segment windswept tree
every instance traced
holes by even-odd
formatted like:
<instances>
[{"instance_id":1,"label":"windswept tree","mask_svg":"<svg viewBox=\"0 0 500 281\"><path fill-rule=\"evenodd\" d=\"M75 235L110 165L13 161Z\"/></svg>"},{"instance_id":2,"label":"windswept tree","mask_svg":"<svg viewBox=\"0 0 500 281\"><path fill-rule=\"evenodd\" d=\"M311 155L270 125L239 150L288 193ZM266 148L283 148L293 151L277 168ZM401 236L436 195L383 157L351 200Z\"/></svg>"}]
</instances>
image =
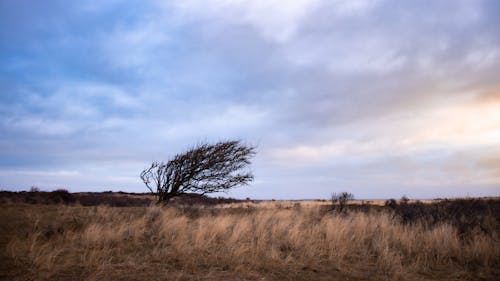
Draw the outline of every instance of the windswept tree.
<instances>
[{"instance_id":1,"label":"windswept tree","mask_svg":"<svg viewBox=\"0 0 500 281\"><path fill-rule=\"evenodd\" d=\"M142 171L140 175L141 179L150 191L157 196L158 203L166 203L172 198L187 193L195 193L202 194L224 191L235 187L239 185L244 185L253 180L253 176L250 171L244 170L245 167L251 163L251 159L255 154L255 147L245 145L238 141L223 141L213 144L202 144L194 147L181 154L177 154L167 162L153 162L150 167Z\"/></svg>"}]
</instances>

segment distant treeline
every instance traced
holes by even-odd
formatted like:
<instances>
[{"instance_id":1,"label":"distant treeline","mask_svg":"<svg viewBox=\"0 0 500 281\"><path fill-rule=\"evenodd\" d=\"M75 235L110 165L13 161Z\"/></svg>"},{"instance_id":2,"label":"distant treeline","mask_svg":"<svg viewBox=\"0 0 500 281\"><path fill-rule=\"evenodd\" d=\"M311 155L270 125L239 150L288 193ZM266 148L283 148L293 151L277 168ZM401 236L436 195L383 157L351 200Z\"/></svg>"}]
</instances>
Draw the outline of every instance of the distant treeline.
<instances>
[{"instance_id":1,"label":"distant treeline","mask_svg":"<svg viewBox=\"0 0 500 281\"><path fill-rule=\"evenodd\" d=\"M149 193L137 193L115 192L108 191L102 192L71 193L63 189L59 189L51 192L37 191L22 191L18 192L4 191L0 191L0 203L16 203L39 204L79 204L83 206L95 206L102 205L114 207L141 207L148 206L157 202ZM240 202L240 200L229 198L212 198L207 196L196 194L186 194L174 199L169 205L213 205L218 204Z\"/></svg>"}]
</instances>

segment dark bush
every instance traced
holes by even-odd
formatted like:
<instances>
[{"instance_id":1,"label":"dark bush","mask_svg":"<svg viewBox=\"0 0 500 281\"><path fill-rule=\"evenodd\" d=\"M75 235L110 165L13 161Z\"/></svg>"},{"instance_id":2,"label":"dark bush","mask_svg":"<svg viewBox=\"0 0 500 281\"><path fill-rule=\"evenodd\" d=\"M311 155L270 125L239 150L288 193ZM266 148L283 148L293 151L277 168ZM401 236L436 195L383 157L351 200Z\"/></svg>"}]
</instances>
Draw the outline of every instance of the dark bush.
<instances>
[{"instance_id":1,"label":"dark bush","mask_svg":"<svg viewBox=\"0 0 500 281\"><path fill-rule=\"evenodd\" d=\"M426 204L419 202L398 204L391 201L388 205L394 212L396 216L400 218L403 223L410 224L418 222L423 222L429 225L436 225L442 223L450 223L456 227L460 235L464 237L471 233L479 231L488 234L493 234L500 230L500 200L496 199L458 199L454 200L447 200Z\"/></svg>"},{"instance_id":2,"label":"dark bush","mask_svg":"<svg viewBox=\"0 0 500 281\"><path fill-rule=\"evenodd\" d=\"M346 192L343 192L339 193L334 193L331 195L332 209L337 210L341 212L344 211L349 201L354 199L354 195L352 193Z\"/></svg>"},{"instance_id":3,"label":"dark bush","mask_svg":"<svg viewBox=\"0 0 500 281\"><path fill-rule=\"evenodd\" d=\"M398 205L396 200L394 199L388 199L390 200L386 200L384 205L387 207L392 208L390 209L395 209L397 206Z\"/></svg>"},{"instance_id":4,"label":"dark bush","mask_svg":"<svg viewBox=\"0 0 500 281\"><path fill-rule=\"evenodd\" d=\"M151 198L145 197L141 198L127 195L121 195L125 193L117 193L118 195L110 193L82 193L80 194L75 194L78 201L81 205L86 206L92 206L105 205L113 207L130 207L134 206L137 207L146 206L150 205L153 201Z\"/></svg>"},{"instance_id":5,"label":"dark bush","mask_svg":"<svg viewBox=\"0 0 500 281\"><path fill-rule=\"evenodd\" d=\"M76 200L73 195L66 190L64 189L59 189L49 193L48 198L50 201L50 203L54 203L59 204L57 203L68 204L74 203L77 201Z\"/></svg>"},{"instance_id":6,"label":"dark bush","mask_svg":"<svg viewBox=\"0 0 500 281\"><path fill-rule=\"evenodd\" d=\"M207 206L211 205L224 204L232 203L243 202L243 200L241 200L230 198L219 197L215 198L204 195L193 193L187 193L189 194L184 194L172 199L170 204L175 205L203 205Z\"/></svg>"}]
</instances>

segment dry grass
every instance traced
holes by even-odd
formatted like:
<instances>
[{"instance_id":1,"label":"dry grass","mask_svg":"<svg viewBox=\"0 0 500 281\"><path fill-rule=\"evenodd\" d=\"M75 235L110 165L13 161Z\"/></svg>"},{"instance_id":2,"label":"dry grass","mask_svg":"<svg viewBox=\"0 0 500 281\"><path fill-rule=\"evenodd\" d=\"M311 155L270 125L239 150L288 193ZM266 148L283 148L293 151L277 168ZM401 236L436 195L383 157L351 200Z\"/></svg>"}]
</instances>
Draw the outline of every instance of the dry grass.
<instances>
[{"instance_id":1,"label":"dry grass","mask_svg":"<svg viewBox=\"0 0 500 281\"><path fill-rule=\"evenodd\" d=\"M285 208L283 209L302 207L306 208L326 206L329 206L333 203L329 200L280 200L276 201L262 200L263 201L255 200L249 200L236 203L219 204L212 207L219 208L261 208L268 209ZM360 205L383 206L386 204L387 199L373 199L369 200L349 200L348 205ZM429 204L441 201L440 199L428 199L426 200L408 200L408 203L412 203L419 202L425 204ZM401 200L396 200L396 202L401 202Z\"/></svg>"},{"instance_id":2,"label":"dry grass","mask_svg":"<svg viewBox=\"0 0 500 281\"><path fill-rule=\"evenodd\" d=\"M405 226L388 213L352 213L348 214L326 213L317 207L270 208L228 208L216 211L205 207L192 214L181 209L153 207L121 208L101 207L18 205L2 205L1 219L6 222L2 227L3 257L11 267L2 268L1 277L10 280L241 280L494 280L500 273L500 243L497 235L475 234L465 240L460 238L455 228L447 224L428 226L424 222Z\"/></svg>"}]
</instances>

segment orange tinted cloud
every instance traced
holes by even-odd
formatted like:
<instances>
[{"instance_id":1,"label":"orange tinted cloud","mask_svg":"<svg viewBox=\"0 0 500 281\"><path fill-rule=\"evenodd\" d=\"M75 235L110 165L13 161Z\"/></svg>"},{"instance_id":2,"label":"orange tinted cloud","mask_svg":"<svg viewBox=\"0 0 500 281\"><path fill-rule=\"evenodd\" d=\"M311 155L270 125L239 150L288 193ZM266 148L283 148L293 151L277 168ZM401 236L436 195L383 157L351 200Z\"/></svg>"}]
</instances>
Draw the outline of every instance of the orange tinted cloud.
<instances>
[{"instance_id":1,"label":"orange tinted cloud","mask_svg":"<svg viewBox=\"0 0 500 281\"><path fill-rule=\"evenodd\" d=\"M500 88L496 88L496 89L489 90L484 92L479 95L478 94L477 101L480 103L500 103Z\"/></svg>"}]
</instances>

